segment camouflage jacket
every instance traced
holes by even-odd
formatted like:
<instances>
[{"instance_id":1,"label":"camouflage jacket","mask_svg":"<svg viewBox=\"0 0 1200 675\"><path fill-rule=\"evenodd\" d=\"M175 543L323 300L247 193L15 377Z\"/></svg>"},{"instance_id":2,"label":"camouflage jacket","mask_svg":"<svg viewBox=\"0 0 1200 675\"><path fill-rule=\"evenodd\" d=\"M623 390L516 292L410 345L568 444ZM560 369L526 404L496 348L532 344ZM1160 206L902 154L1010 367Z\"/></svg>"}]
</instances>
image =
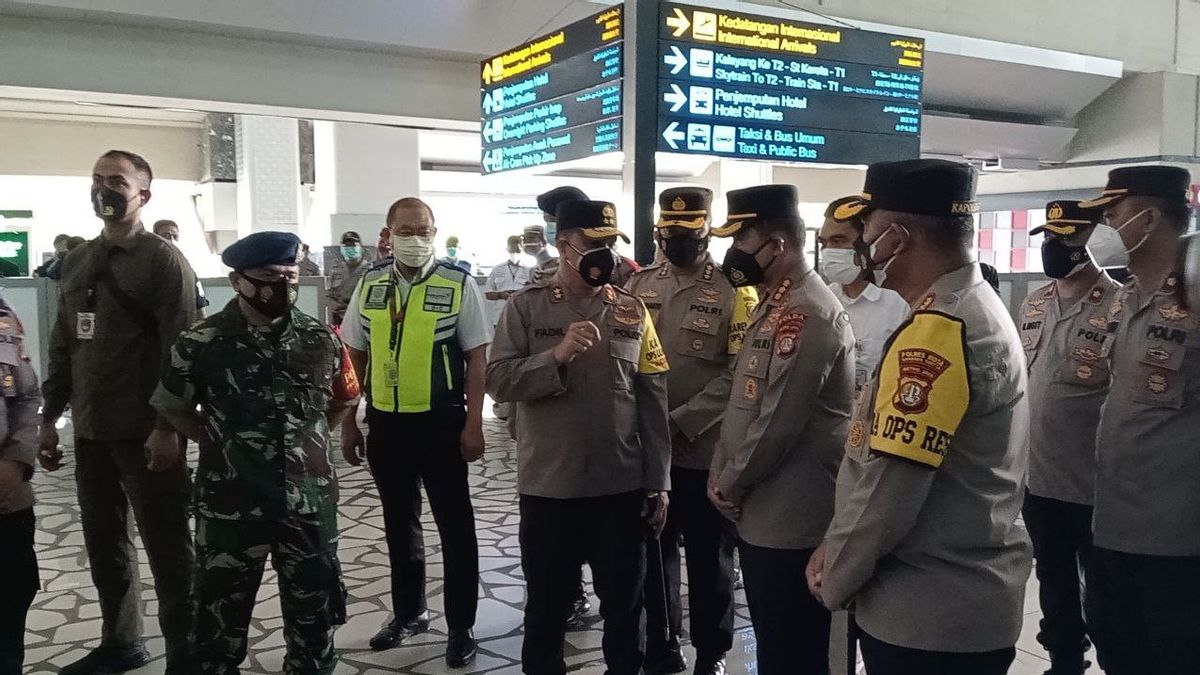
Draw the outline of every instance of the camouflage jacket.
<instances>
[{"instance_id":1,"label":"camouflage jacket","mask_svg":"<svg viewBox=\"0 0 1200 675\"><path fill-rule=\"evenodd\" d=\"M195 495L197 514L210 518L244 520L272 520L295 514L323 514L337 509L336 479L329 458L330 431L325 414L332 398L332 386L341 369L342 349L337 337L315 319L295 309L281 330L259 330L248 325L235 299L220 312L183 332L172 350L171 361L151 402L163 412L189 412L199 406L207 437L201 440Z\"/></svg>"}]
</instances>

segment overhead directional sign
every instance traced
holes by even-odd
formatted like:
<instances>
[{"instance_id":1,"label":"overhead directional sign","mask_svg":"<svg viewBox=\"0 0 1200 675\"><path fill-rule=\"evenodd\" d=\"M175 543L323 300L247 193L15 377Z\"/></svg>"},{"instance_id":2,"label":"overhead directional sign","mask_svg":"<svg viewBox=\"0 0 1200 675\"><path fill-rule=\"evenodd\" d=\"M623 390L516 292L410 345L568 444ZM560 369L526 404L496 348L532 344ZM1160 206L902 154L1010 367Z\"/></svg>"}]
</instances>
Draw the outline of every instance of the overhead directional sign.
<instances>
[{"instance_id":1,"label":"overhead directional sign","mask_svg":"<svg viewBox=\"0 0 1200 675\"><path fill-rule=\"evenodd\" d=\"M623 28L622 9L617 6L530 41L514 49L481 62L481 128L483 140L482 166L485 174L557 163L621 149L620 129Z\"/></svg>"},{"instance_id":2,"label":"overhead directional sign","mask_svg":"<svg viewBox=\"0 0 1200 675\"><path fill-rule=\"evenodd\" d=\"M485 174L511 170L537 167L621 150L621 122L620 117L567 129L538 134L519 142L493 147L485 147L482 158L483 170Z\"/></svg>"},{"instance_id":3,"label":"overhead directional sign","mask_svg":"<svg viewBox=\"0 0 1200 675\"><path fill-rule=\"evenodd\" d=\"M919 153L924 44L920 39L665 2L661 6L659 41L659 150L781 161L857 164L917 157Z\"/></svg>"}]
</instances>

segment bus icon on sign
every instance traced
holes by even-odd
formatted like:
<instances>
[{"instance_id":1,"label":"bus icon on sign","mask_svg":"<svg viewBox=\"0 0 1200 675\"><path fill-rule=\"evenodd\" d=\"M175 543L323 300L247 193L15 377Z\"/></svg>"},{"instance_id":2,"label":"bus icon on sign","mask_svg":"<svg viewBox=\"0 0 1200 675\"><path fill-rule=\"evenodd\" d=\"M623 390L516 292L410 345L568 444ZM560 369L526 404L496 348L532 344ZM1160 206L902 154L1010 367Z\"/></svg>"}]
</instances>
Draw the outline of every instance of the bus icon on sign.
<instances>
[{"instance_id":1,"label":"bus icon on sign","mask_svg":"<svg viewBox=\"0 0 1200 675\"><path fill-rule=\"evenodd\" d=\"M725 126L719 125L713 127L712 136L712 148L714 152L730 153L734 153L736 148L735 146L736 128L732 126Z\"/></svg>"},{"instance_id":2,"label":"bus icon on sign","mask_svg":"<svg viewBox=\"0 0 1200 675\"><path fill-rule=\"evenodd\" d=\"M711 127L707 124L700 124L688 123L687 144L689 150L705 152L710 151Z\"/></svg>"}]
</instances>

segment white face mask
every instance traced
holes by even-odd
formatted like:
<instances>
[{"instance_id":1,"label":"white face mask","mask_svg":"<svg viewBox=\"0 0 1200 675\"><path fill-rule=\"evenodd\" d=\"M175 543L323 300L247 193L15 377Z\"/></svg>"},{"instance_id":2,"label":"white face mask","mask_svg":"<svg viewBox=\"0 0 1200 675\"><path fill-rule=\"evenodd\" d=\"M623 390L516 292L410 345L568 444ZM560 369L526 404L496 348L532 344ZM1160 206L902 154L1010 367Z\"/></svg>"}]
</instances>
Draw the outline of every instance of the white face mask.
<instances>
[{"instance_id":1,"label":"white face mask","mask_svg":"<svg viewBox=\"0 0 1200 675\"><path fill-rule=\"evenodd\" d=\"M1099 268L1119 268L1126 267L1129 262L1129 256L1121 239L1116 230L1106 224L1101 223L1096 225L1086 244L1086 248L1091 258Z\"/></svg>"},{"instance_id":2,"label":"white face mask","mask_svg":"<svg viewBox=\"0 0 1200 675\"><path fill-rule=\"evenodd\" d=\"M1153 230L1153 228L1146 232L1140 240L1134 245L1126 250L1127 255L1133 253L1145 244ZM1114 230L1119 233L1130 224L1151 210L1147 208L1139 212L1127 220L1121 225Z\"/></svg>"},{"instance_id":3,"label":"white face mask","mask_svg":"<svg viewBox=\"0 0 1200 675\"><path fill-rule=\"evenodd\" d=\"M879 244L893 232L893 228L889 226L887 230L870 244L868 248L869 261L865 261L869 267L875 266L873 270L874 284L882 288L887 276L887 270L896 259L897 254L894 250L889 258L881 263L877 260Z\"/></svg>"},{"instance_id":4,"label":"white face mask","mask_svg":"<svg viewBox=\"0 0 1200 675\"><path fill-rule=\"evenodd\" d=\"M820 268L821 274L830 282L844 286L853 283L860 277L862 270L854 261L855 254L852 249L825 248L821 250Z\"/></svg>"},{"instance_id":5,"label":"white face mask","mask_svg":"<svg viewBox=\"0 0 1200 675\"><path fill-rule=\"evenodd\" d=\"M391 241L394 255L397 261L408 267L419 268L425 265L434 254L433 236L399 235L392 234Z\"/></svg>"},{"instance_id":6,"label":"white face mask","mask_svg":"<svg viewBox=\"0 0 1200 675\"><path fill-rule=\"evenodd\" d=\"M515 265L519 263L521 259L521 253L510 252L508 255L508 263Z\"/></svg>"}]
</instances>

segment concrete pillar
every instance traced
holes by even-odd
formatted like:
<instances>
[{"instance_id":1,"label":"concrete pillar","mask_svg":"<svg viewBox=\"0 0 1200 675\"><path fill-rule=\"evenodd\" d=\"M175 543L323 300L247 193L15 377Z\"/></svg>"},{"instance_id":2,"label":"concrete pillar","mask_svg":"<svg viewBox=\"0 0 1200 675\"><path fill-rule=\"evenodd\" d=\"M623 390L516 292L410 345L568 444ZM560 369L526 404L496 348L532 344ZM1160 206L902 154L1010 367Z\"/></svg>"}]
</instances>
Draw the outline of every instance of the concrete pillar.
<instances>
[{"instance_id":1,"label":"concrete pillar","mask_svg":"<svg viewBox=\"0 0 1200 675\"><path fill-rule=\"evenodd\" d=\"M417 130L365 124L318 121L314 123L314 146L316 181L323 205L329 212L329 241L336 243L344 231L355 230L361 234L366 245L373 245L380 229L385 223L386 211L393 202L404 196L420 196L420 166L419 135Z\"/></svg>"},{"instance_id":2,"label":"concrete pillar","mask_svg":"<svg viewBox=\"0 0 1200 675\"><path fill-rule=\"evenodd\" d=\"M254 116L238 116L236 120L236 152L238 211L238 236L242 237L254 231L271 230L286 231L299 234L301 219L299 147L297 119Z\"/></svg>"}]
</instances>

